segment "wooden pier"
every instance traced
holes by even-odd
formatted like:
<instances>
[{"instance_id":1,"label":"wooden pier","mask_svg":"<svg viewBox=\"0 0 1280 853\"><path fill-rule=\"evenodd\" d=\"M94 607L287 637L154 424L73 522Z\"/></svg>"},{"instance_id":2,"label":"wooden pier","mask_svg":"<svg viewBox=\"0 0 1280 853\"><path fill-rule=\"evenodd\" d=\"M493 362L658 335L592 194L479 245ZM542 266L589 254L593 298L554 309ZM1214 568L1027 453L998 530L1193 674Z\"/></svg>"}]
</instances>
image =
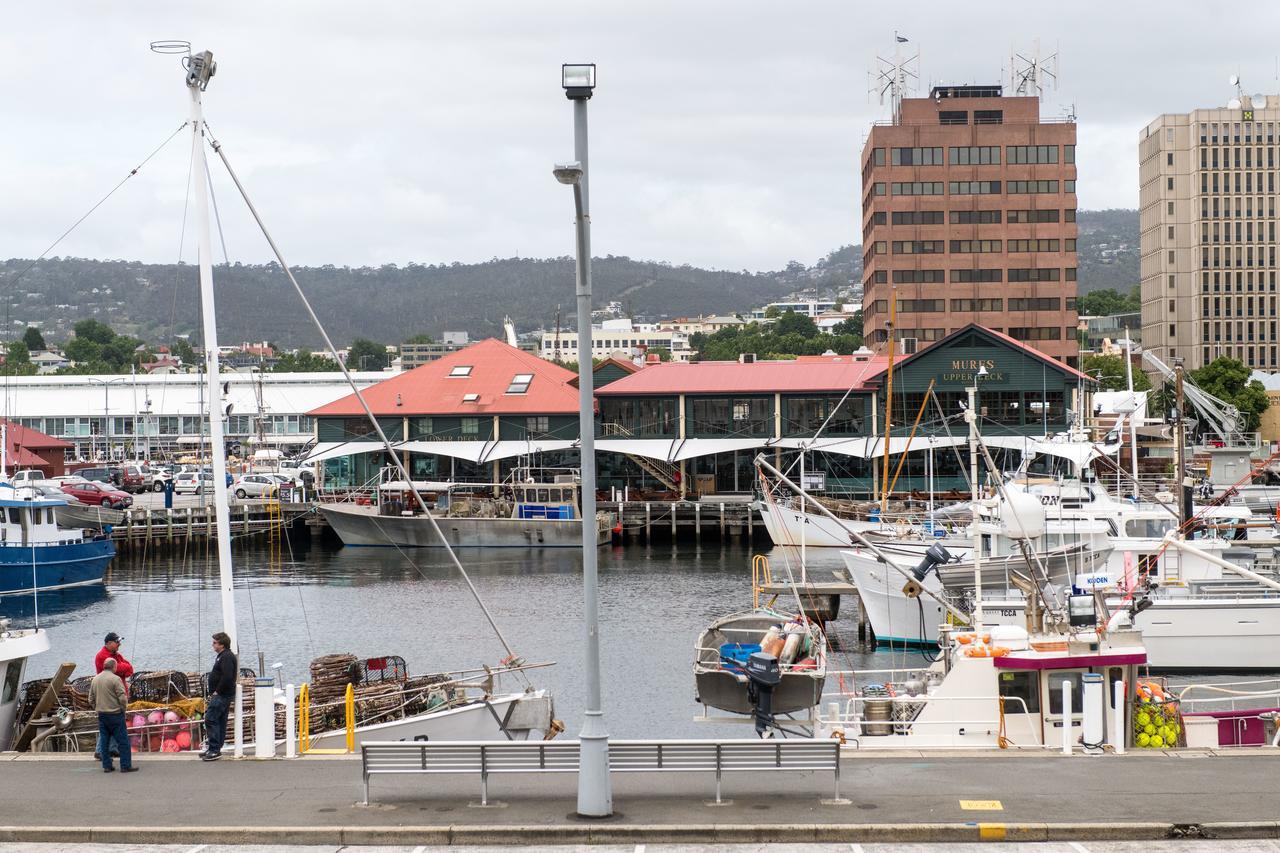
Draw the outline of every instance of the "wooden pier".
<instances>
[{"instance_id":1,"label":"wooden pier","mask_svg":"<svg viewBox=\"0 0 1280 853\"><path fill-rule=\"evenodd\" d=\"M168 509L161 507L133 507L122 512L122 521L112 526L111 537L120 552L136 546L158 546L179 544L216 537L216 513L212 504L176 507ZM313 514L313 505L309 503L282 503L274 501L236 503L229 507L232 539L259 534L279 534L292 527L298 519Z\"/></svg>"},{"instance_id":2,"label":"wooden pier","mask_svg":"<svg viewBox=\"0 0 1280 853\"><path fill-rule=\"evenodd\" d=\"M742 540L750 542L757 535L766 536L765 530L752 504L744 501L717 501L711 498L694 501L633 501L619 502L601 501L597 503L598 510L613 512L621 529L622 542L664 540L673 541L679 538L690 538L700 542L704 537L721 541Z\"/></svg>"}]
</instances>

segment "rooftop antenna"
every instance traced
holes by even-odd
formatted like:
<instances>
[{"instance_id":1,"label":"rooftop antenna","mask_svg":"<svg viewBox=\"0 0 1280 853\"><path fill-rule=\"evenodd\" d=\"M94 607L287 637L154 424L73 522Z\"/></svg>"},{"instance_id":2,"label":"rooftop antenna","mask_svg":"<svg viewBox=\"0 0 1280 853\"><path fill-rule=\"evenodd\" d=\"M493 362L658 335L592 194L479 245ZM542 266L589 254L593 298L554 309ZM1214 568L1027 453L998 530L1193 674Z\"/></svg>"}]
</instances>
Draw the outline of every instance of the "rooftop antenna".
<instances>
[{"instance_id":1,"label":"rooftop antenna","mask_svg":"<svg viewBox=\"0 0 1280 853\"><path fill-rule=\"evenodd\" d=\"M1237 110L1241 108L1245 97L1243 88L1238 74L1231 74L1228 81L1230 86L1234 87L1236 93L1234 97L1229 100L1227 105L1229 109Z\"/></svg>"},{"instance_id":2,"label":"rooftop antenna","mask_svg":"<svg viewBox=\"0 0 1280 853\"><path fill-rule=\"evenodd\" d=\"M883 106L888 94L894 120L898 120L902 98L909 96L920 82L919 68L920 52L917 48L913 55L904 59L902 45L908 43L909 39L894 31L895 49L892 59L877 55L874 80L869 72L869 93L875 93Z\"/></svg>"},{"instance_id":3,"label":"rooftop antenna","mask_svg":"<svg viewBox=\"0 0 1280 853\"><path fill-rule=\"evenodd\" d=\"M1057 90L1059 73L1059 55L1058 51L1041 58L1039 38L1033 40L1033 47L1029 56L1011 50L1010 73L1010 82L1016 96L1028 96L1043 97L1045 86L1051 84L1053 89Z\"/></svg>"}]
</instances>

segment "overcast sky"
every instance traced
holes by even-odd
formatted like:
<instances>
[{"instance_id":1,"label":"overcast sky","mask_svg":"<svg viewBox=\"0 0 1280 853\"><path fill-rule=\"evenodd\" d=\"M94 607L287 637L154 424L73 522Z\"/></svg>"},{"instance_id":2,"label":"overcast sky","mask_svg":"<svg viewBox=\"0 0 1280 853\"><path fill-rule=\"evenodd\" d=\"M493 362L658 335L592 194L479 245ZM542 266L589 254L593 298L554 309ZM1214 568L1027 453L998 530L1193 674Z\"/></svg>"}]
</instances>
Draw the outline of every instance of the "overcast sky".
<instances>
[{"instance_id":1,"label":"overcast sky","mask_svg":"<svg viewBox=\"0 0 1280 853\"><path fill-rule=\"evenodd\" d=\"M10 6L0 36L0 256L34 257L180 125L188 102L177 59L148 52L150 39L182 38L214 51L220 68L206 96L206 115L292 264L433 263L572 254L572 195L549 174L553 162L572 159L572 114L559 85L560 62L593 61L600 67L597 93L591 104L593 252L732 269L775 270L793 258L810 263L839 245L859 241L857 157L870 123L889 114L866 90L876 54L891 55L895 28L920 52L923 82L993 82L1007 71L1011 46L1061 53L1060 86L1046 93L1043 115L1060 115L1073 103L1079 118L1080 207L1135 207L1137 132L1160 112L1223 104L1232 94L1226 77L1239 72L1248 91L1276 92L1277 7L1254 5L1248 26L1212 26L1205 3L1075 4L981 2L894 4L728 0L665 2L438 2L172 2L63 0ZM179 257L190 143L181 135L52 254L172 262ZM231 260L265 261L268 252L223 175L213 173ZM182 258L195 259L189 229Z\"/></svg>"}]
</instances>

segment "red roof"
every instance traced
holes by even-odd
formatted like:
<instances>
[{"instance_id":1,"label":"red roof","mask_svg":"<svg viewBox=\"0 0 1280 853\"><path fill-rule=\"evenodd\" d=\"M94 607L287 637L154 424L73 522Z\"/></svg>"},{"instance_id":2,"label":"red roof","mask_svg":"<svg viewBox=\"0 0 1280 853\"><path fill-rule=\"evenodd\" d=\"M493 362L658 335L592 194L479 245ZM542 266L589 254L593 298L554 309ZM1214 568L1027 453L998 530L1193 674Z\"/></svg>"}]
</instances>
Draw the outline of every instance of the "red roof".
<instances>
[{"instance_id":1,"label":"red roof","mask_svg":"<svg viewBox=\"0 0 1280 853\"><path fill-rule=\"evenodd\" d=\"M815 360L768 361L751 363L729 362L664 363L651 366L597 389L597 395L668 395L683 394L844 392L853 387L860 387L868 376L879 372L888 361L882 357L860 362L845 357L819 357Z\"/></svg>"},{"instance_id":2,"label":"red roof","mask_svg":"<svg viewBox=\"0 0 1280 853\"><path fill-rule=\"evenodd\" d=\"M404 416L425 415L575 414L578 410L578 391L572 383L578 377L576 373L495 339L486 339L372 386L361 393L376 415ZM349 395L310 412L311 416L364 416L356 395ZM532 374L532 379L524 393L507 393L518 374ZM451 376L455 368L470 367L466 375Z\"/></svg>"},{"instance_id":3,"label":"red roof","mask_svg":"<svg viewBox=\"0 0 1280 853\"><path fill-rule=\"evenodd\" d=\"M14 454L18 448L53 449L65 449L74 446L69 443L53 437L41 432L0 418L0 423L6 424L7 448L11 463Z\"/></svg>"}]
</instances>

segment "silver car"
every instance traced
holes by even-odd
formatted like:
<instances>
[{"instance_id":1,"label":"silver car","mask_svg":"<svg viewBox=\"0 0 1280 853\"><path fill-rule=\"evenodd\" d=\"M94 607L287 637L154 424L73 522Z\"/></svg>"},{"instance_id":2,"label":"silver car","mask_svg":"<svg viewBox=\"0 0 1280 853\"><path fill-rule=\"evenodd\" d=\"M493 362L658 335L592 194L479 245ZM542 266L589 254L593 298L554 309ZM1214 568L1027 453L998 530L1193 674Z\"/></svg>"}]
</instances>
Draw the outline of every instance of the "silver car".
<instances>
[{"instance_id":1,"label":"silver car","mask_svg":"<svg viewBox=\"0 0 1280 853\"><path fill-rule=\"evenodd\" d=\"M280 486L280 481L275 477L269 474L244 474L233 484L234 496L239 499L254 498L267 498L275 496Z\"/></svg>"}]
</instances>

